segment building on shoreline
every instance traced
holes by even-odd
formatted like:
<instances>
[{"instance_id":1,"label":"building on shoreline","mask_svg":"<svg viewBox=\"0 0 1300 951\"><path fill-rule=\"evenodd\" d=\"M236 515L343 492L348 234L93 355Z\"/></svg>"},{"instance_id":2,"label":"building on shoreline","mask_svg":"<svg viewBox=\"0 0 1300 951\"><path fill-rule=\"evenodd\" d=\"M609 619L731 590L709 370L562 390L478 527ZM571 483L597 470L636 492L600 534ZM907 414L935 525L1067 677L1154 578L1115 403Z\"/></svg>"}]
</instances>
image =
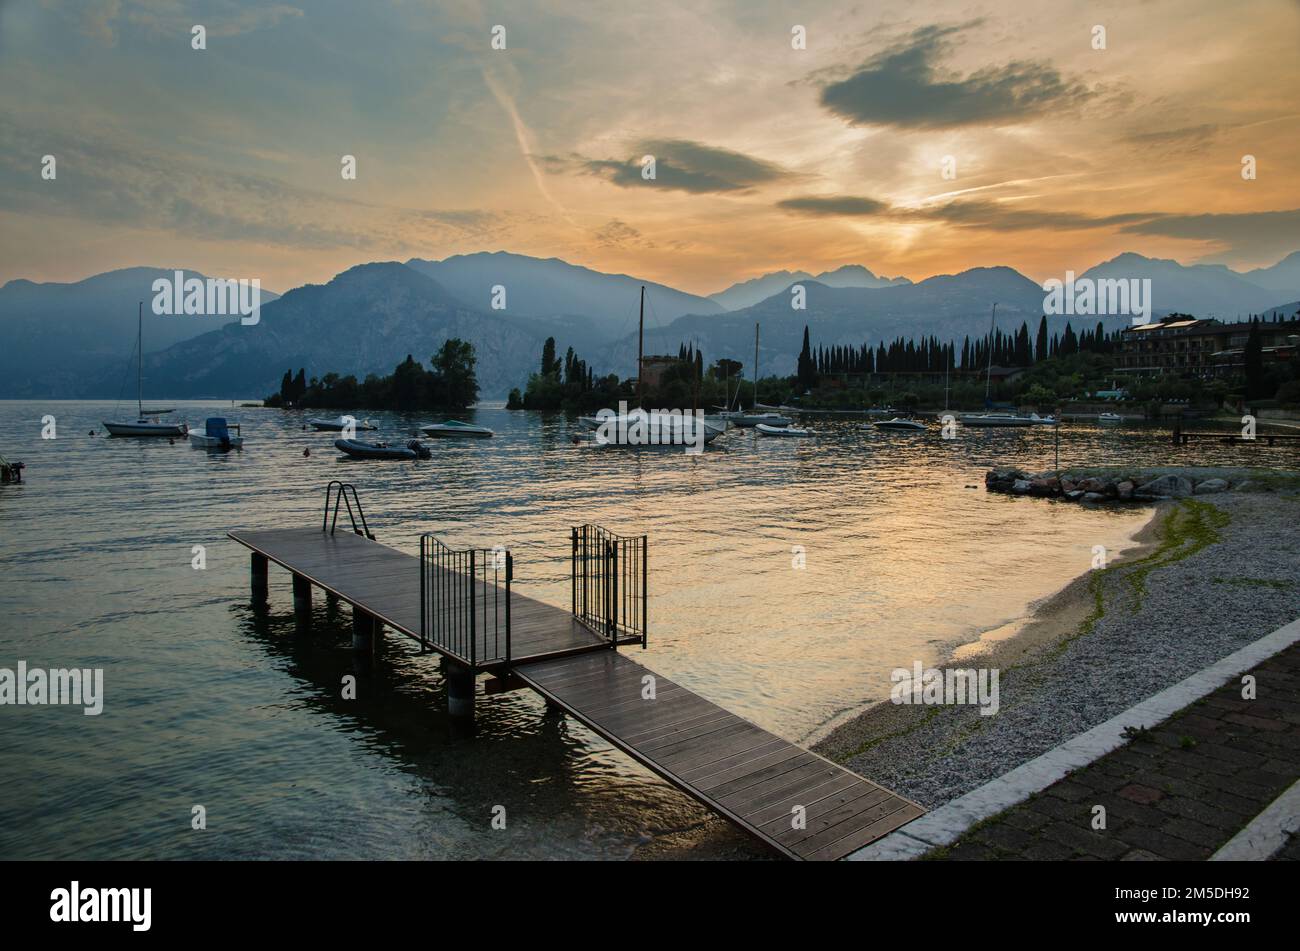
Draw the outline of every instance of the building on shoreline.
<instances>
[{"instance_id":1,"label":"building on shoreline","mask_svg":"<svg viewBox=\"0 0 1300 951\"><path fill-rule=\"evenodd\" d=\"M1214 377L1244 370L1244 352L1251 326L1249 321L1225 323L1213 318L1194 318L1187 315L1174 314L1152 323L1126 328L1121 332L1119 349L1116 358L1116 372L1137 375L1161 375L1176 374L1184 376ZM1300 340L1300 319L1282 321L1260 321L1259 326L1265 362L1294 360Z\"/></svg>"}]
</instances>

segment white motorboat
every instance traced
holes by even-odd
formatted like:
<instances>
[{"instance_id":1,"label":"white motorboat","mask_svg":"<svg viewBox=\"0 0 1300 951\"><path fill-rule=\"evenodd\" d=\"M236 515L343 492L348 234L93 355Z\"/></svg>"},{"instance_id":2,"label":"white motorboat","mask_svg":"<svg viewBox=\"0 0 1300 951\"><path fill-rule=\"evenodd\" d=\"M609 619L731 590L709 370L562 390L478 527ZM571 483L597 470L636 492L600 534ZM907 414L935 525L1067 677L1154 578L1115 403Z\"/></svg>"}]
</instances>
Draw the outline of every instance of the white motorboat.
<instances>
[{"instance_id":1,"label":"white motorboat","mask_svg":"<svg viewBox=\"0 0 1300 951\"><path fill-rule=\"evenodd\" d=\"M1112 424L1122 422L1124 418L1122 415L1109 412L1105 412L1098 415L1098 422L1104 424Z\"/></svg>"},{"instance_id":2,"label":"white motorboat","mask_svg":"<svg viewBox=\"0 0 1300 951\"><path fill-rule=\"evenodd\" d=\"M761 423L754 427L758 433L765 436L786 437L810 437L816 435L813 431L805 429L796 428L792 426L772 426Z\"/></svg>"},{"instance_id":3,"label":"white motorboat","mask_svg":"<svg viewBox=\"0 0 1300 951\"><path fill-rule=\"evenodd\" d=\"M344 431L350 421L353 425L354 429L358 431L378 429L368 420L358 420L354 417L341 416L331 419L312 417L305 420L318 431Z\"/></svg>"},{"instance_id":4,"label":"white motorboat","mask_svg":"<svg viewBox=\"0 0 1300 951\"><path fill-rule=\"evenodd\" d=\"M431 424L420 427L420 431L429 437L458 438L488 438L494 436L494 431L488 428L456 420L448 420L442 423Z\"/></svg>"},{"instance_id":5,"label":"white motorboat","mask_svg":"<svg viewBox=\"0 0 1300 951\"><path fill-rule=\"evenodd\" d=\"M203 433L192 429L188 434L192 447L208 450L227 451L231 449L242 449L242 437L239 424L230 424L222 417L206 418ZM231 433L232 428L236 433Z\"/></svg>"},{"instance_id":6,"label":"white motorboat","mask_svg":"<svg viewBox=\"0 0 1300 951\"><path fill-rule=\"evenodd\" d=\"M985 427L1027 427L1035 424L1033 419L1012 413L1000 412L977 414L961 414L958 418L963 425Z\"/></svg>"},{"instance_id":7,"label":"white motorboat","mask_svg":"<svg viewBox=\"0 0 1300 951\"><path fill-rule=\"evenodd\" d=\"M735 426L748 428L763 425L774 427L788 427L794 422L791 418L772 412L764 412L760 413L741 413L731 416L730 420Z\"/></svg>"},{"instance_id":8,"label":"white motorboat","mask_svg":"<svg viewBox=\"0 0 1300 951\"><path fill-rule=\"evenodd\" d=\"M1035 425L1057 425L1058 421L1054 416L1039 417L1036 413L1031 413L1029 418L1031 423Z\"/></svg>"},{"instance_id":9,"label":"white motorboat","mask_svg":"<svg viewBox=\"0 0 1300 951\"><path fill-rule=\"evenodd\" d=\"M725 426L688 413L648 411L636 409L621 415L611 414L607 416L578 417L579 424L595 434L595 441L601 445L628 446L689 446L698 444L702 440L706 445L725 432Z\"/></svg>"},{"instance_id":10,"label":"white motorboat","mask_svg":"<svg viewBox=\"0 0 1300 951\"><path fill-rule=\"evenodd\" d=\"M926 432L926 425L917 421L896 417L892 419L877 421L869 425L873 428L885 430L905 432Z\"/></svg>"},{"instance_id":11,"label":"white motorboat","mask_svg":"<svg viewBox=\"0 0 1300 951\"><path fill-rule=\"evenodd\" d=\"M137 417L134 422L124 421L103 421L104 426L111 436L152 437L184 437L189 429L185 423L165 423L156 418L156 414L172 412L168 409L145 411L142 402L142 366L143 362L142 341L142 301L138 308L137 360Z\"/></svg>"}]
</instances>

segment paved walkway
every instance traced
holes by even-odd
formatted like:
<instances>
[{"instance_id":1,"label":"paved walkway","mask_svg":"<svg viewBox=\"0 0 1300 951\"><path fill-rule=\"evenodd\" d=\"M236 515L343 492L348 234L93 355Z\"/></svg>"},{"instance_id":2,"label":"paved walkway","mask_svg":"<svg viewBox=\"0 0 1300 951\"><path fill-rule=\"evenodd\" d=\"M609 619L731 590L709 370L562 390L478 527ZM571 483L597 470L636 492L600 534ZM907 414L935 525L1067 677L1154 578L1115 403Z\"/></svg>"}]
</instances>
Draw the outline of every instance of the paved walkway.
<instances>
[{"instance_id":1,"label":"paved walkway","mask_svg":"<svg viewBox=\"0 0 1300 951\"><path fill-rule=\"evenodd\" d=\"M1206 860L1300 777L1300 647L1297 643L1255 668L1256 700L1243 699L1240 677L1155 727L1138 733L1124 746L1059 781L1032 798L981 823L948 848L930 854L930 858L1041 860ZM1278 857L1300 858L1300 838L1296 836ZM1106 829L1093 829L1094 806L1105 806Z\"/></svg>"}]
</instances>

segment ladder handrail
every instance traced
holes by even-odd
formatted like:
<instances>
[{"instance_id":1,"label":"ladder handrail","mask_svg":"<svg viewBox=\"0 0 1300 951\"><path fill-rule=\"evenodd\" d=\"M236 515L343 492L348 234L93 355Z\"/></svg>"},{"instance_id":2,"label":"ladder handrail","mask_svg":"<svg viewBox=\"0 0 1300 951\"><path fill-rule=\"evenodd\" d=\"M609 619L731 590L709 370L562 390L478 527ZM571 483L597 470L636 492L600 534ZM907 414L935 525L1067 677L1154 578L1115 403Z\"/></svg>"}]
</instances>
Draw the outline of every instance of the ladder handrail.
<instances>
[{"instance_id":1,"label":"ladder handrail","mask_svg":"<svg viewBox=\"0 0 1300 951\"><path fill-rule=\"evenodd\" d=\"M340 480L332 480L327 486L327 494L322 522L322 530L334 534L337 525L340 503L346 505L352 528L355 534L374 540L375 536L368 527L355 485L351 483L344 483ZM333 498L334 506L333 521L330 520L330 499ZM356 505L356 512L353 511L353 501ZM333 491L337 485L337 492Z\"/></svg>"}]
</instances>

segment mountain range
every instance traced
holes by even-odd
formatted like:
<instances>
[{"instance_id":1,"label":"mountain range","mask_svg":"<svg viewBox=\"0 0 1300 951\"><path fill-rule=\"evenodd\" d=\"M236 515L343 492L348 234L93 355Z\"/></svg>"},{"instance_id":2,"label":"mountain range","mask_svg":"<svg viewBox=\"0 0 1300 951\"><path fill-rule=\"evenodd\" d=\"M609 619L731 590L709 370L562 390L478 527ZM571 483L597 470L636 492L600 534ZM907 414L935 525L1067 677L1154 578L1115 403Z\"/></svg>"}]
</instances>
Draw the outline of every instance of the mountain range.
<instances>
[{"instance_id":1,"label":"mountain range","mask_svg":"<svg viewBox=\"0 0 1300 951\"><path fill-rule=\"evenodd\" d=\"M805 323L815 345L876 343L903 337L976 338L988 332L991 304L998 301L997 327L1011 333L1025 320L1034 329L1043 310L1042 286L1009 267L980 267L916 282L878 277L865 267L851 265L814 276L805 271L775 271L704 298L623 274L607 274L558 260L498 252L358 265L322 284L297 287L278 298L264 291L260 323L246 327L234 318L145 316L145 395L153 400L198 397L249 398L276 391L285 369L305 367L308 375L387 373L409 353L424 364L445 338L458 336L475 344L483 399L501 398L537 368L544 338L554 335L561 354L569 345L597 371L631 375L636 367L638 288L646 284L646 353L675 353L683 342L695 343L710 361L725 356L752 364L755 323L762 325L762 373L793 373ZM137 302L152 299L151 283L172 270L140 267L110 272L65 285L12 280L0 292L0 398L108 398L128 394ZM1151 278L1154 318L1169 311L1233 319L1282 307L1289 316L1300 296L1299 251L1272 266L1241 273L1219 265L1191 265L1126 253L1090 269L1079 277ZM1051 317L1048 322L1055 333L1070 319L1076 328L1097 323L1094 317ZM795 309L792 284L803 285L803 309ZM1126 316L1104 320L1111 329L1131 322Z\"/></svg>"}]
</instances>

